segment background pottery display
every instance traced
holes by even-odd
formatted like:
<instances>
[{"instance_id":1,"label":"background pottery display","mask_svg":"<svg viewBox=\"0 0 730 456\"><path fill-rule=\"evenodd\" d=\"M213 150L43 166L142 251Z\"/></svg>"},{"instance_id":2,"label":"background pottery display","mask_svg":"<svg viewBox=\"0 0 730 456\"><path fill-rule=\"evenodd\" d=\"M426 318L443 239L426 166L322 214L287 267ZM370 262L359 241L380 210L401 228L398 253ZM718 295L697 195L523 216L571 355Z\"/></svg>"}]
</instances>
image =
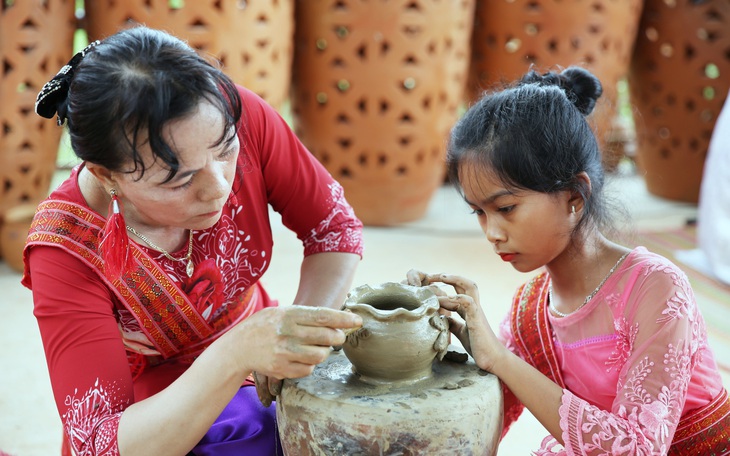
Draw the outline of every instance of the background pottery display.
<instances>
[{"instance_id":1,"label":"background pottery display","mask_svg":"<svg viewBox=\"0 0 730 456\"><path fill-rule=\"evenodd\" d=\"M293 0L200 0L190 1L150 0L86 0L85 5L85 26L90 40L101 39L135 23L142 23L149 27L165 30L187 41L193 47L211 55L221 61L224 70L235 82L248 88L260 95L278 110L287 98L290 84L294 11Z\"/></svg>"},{"instance_id":2,"label":"background pottery display","mask_svg":"<svg viewBox=\"0 0 730 456\"><path fill-rule=\"evenodd\" d=\"M422 380L431 376L431 365L435 358L442 359L447 350L449 334L447 321L438 313L439 305L436 295L429 289L391 282L375 286L363 285L350 292L342 309L358 314L363 320L362 327L348 335L343 350L360 379L368 383L395 382L413 382Z\"/></svg>"},{"instance_id":3,"label":"background pottery display","mask_svg":"<svg viewBox=\"0 0 730 456\"><path fill-rule=\"evenodd\" d=\"M472 46L472 56L468 87L470 101L478 99L483 90L494 88L518 79L532 67L539 72L554 71L573 65L581 66L593 72L601 81L604 92L590 118L603 152L604 166L610 170L615 168L621 158L623 148L620 138L622 125L616 127L618 112L618 82L627 76L642 6L644 0L477 0Z\"/></svg>"},{"instance_id":4,"label":"background pottery display","mask_svg":"<svg viewBox=\"0 0 730 456\"><path fill-rule=\"evenodd\" d=\"M0 12L0 54L3 64L0 80L0 227L7 212L16 206L28 204L35 206L48 194L51 180L56 168L56 161L62 130L56 124L35 114L34 107L37 94L41 89L71 57L73 48L73 35L76 28L75 4L74 0L23 0L11 2L2 2ZM21 260L16 249L5 247L5 257L9 265L18 265ZM27 231L30 226L29 220L26 227L14 226L13 231ZM21 222L14 219L14 225Z\"/></svg>"},{"instance_id":5,"label":"background pottery display","mask_svg":"<svg viewBox=\"0 0 730 456\"><path fill-rule=\"evenodd\" d=\"M423 216L434 193L443 182L445 173L444 156L448 133L457 118L467 75L474 0L406 0L367 2L358 0L320 1L299 0L295 8L295 43L291 101L295 128L299 137L315 156L344 187L346 196L360 219L367 225L392 225L418 219Z\"/></svg>"},{"instance_id":6,"label":"background pottery display","mask_svg":"<svg viewBox=\"0 0 730 456\"><path fill-rule=\"evenodd\" d=\"M660 197L694 203L698 201L705 159L714 126L730 87L730 0L685 1L667 0L646 0L630 73L629 84L637 135L637 162L645 178L648 191Z\"/></svg>"}]
</instances>

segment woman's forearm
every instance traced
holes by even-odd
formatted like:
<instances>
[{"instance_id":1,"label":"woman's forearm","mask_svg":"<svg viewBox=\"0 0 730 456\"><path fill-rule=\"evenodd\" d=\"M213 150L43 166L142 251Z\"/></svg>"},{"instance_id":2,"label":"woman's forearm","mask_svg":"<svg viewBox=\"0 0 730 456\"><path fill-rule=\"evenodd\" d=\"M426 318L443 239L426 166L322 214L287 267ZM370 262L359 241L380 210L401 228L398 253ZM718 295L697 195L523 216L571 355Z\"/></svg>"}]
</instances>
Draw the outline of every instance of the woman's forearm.
<instances>
[{"instance_id":1,"label":"woman's forearm","mask_svg":"<svg viewBox=\"0 0 730 456\"><path fill-rule=\"evenodd\" d=\"M295 304L313 306L320 306L338 309L342 307L346 294L350 290L357 266L360 260L359 256L351 253L325 252L310 255L304 258L301 268L301 274L299 286L294 302Z\"/></svg>"},{"instance_id":2,"label":"woman's forearm","mask_svg":"<svg viewBox=\"0 0 730 456\"><path fill-rule=\"evenodd\" d=\"M120 421L117 438L120 454L124 456L133 455L177 456L188 453L200 440L210 428L216 419L238 390L251 370L235 364L240 357L226 353L233 349L233 342L224 335L201 354L191 366L177 379L162 391L148 398L133 404L125 410Z\"/></svg>"}]
</instances>

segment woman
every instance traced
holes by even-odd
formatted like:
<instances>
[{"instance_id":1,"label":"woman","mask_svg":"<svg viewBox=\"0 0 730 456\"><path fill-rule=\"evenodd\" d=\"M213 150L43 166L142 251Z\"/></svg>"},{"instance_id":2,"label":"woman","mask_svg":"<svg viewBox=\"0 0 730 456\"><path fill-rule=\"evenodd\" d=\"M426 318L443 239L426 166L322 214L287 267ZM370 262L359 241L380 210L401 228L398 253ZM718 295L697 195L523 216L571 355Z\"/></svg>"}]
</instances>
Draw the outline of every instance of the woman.
<instances>
[{"instance_id":1,"label":"woman","mask_svg":"<svg viewBox=\"0 0 730 456\"><path fill-rule=\"evenodd\" d=\"M342 189L302 145L277 113L253 93L235 84L178 39L160 31L138 26L94 43L75 56L39 94L35 112L67 126L73 149L82 162L38 209L26 244L24 284L31 289L55 398L69 446L79 455L177 455L274 454L280 451L271 401L282 379L306 376L345 338L342 330L361 325L359 318L337 310L349 288L362 251L362 226L343 196ZM267 206L281 213L284 224L297 233L304 246L300 283L293 305L279 308L259 283L271 260L273 244ZM252 385L255 371L260 398Z\"/></svg>"}]
</instances>

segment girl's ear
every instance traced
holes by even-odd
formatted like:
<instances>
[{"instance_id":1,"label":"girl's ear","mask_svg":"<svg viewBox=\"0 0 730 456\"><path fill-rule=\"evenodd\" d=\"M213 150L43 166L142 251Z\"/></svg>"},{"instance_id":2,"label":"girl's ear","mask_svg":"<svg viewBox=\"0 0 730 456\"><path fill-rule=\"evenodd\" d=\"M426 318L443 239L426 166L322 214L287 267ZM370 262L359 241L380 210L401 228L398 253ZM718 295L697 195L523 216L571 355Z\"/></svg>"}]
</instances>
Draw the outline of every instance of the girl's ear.
<instances>
[{"instance_id":1,"label":"girl's ear","mask_svg":"<svg viewBox=\"0 0 730 456\"><path fill-rule=\"evenodd\" d=\"M590 178L586 172L581 172L575 176L575 189L570 193L570 197L568 201L568 210L573 213L577 213L583 210L585 205L585 201L591 193L592 188Z\"/></svg>"}]
</instances>

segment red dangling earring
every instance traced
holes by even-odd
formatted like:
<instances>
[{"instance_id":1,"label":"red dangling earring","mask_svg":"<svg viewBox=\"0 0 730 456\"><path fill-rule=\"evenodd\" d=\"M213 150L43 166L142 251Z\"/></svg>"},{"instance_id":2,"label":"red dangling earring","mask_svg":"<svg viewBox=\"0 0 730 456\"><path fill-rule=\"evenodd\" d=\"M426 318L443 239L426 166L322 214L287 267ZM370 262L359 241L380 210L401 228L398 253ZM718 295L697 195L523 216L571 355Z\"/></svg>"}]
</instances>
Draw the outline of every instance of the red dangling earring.
<instances>
[{"instance_id":1,"label":"red dangling earring","mask_svg":"<svg viewBox=\"0 0 730 456\"><path fill-rule=\"evenodd\" d=\"M126 229L126 224L122 212L122 204L118 197L115 189L110 189L111 200L106 222L99 246L100 253L104 266L104 272L107 278L111 281L118 280L125 271L133 266L132 256L130 255L129 244L129 238Z\"/></svg>"}]
</instances>

